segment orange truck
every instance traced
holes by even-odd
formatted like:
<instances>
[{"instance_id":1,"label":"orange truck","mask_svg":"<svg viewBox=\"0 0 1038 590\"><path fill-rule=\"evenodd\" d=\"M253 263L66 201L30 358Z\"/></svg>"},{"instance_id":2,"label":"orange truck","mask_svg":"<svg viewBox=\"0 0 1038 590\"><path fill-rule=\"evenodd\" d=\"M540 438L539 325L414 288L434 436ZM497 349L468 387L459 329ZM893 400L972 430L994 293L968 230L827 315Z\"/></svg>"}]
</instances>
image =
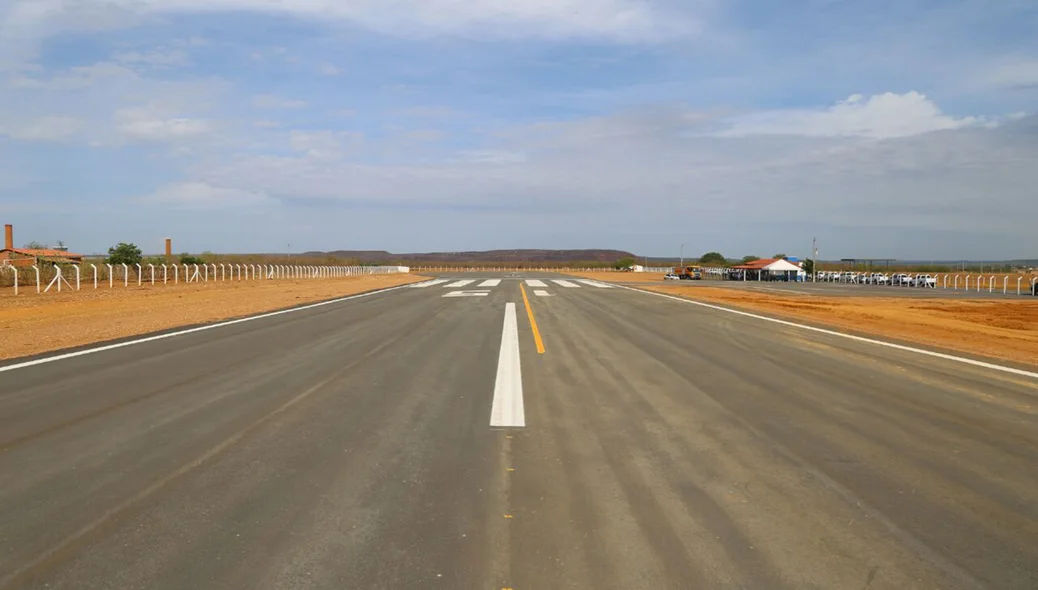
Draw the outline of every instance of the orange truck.
<instances>
[{"instance_id":1,"label":"orange truck","mask_svg":"<svg viewBox=\"0 0 1038 590\"><path fill-rule=\"evenodd\" d=\"M701 267L695 266L688 266L684 268L675 267L672 272L682 280L702 280L702 271Z\"/></svg>"}]
</instances>

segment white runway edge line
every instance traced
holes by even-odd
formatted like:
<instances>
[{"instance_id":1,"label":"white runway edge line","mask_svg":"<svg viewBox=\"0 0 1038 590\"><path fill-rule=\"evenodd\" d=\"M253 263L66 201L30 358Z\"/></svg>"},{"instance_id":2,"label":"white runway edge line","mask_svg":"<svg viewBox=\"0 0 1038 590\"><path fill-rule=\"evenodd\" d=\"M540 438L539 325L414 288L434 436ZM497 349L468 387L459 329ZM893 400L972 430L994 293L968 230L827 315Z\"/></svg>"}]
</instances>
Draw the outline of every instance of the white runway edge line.
<instances>
[{"instance_id":1,"label":"white runway edge line","mask_svg":"<svg viewBox=\"0 0 1038 590\"><path fill-rule=\"evenodd\" d=\"M620 288L677 301L684 303L787 326L875 345L970 365L1007 373L1038 379L1038 372L1034 372L937 352L873 339L839 332L760 315L655 292L619 285L613 285Z\"/></svg>"},{"instance_id":2,"label":"white runway edge line","mask_svg":"<svg viewBox=\"0 0 1038 590\"><path fill-rule=\"evenodd\" d=\"M381 294L401 289L409 288L414 285L402 285L316 303L289 309L281 310L197 327L123 342L53 356L0 367L0 373L6 372L92 354L179 336L267 318L311 309L342 302Z\"/></svg>"},{"instance_id":3,"label":"white runway edge line","mask_svg":"<svg viewBox=\"0 0 1038 590\"><path fill-rule=\"evenodd\" d=\"M518 333L515 303L510 302L506 304L497 372L495 383L490 422L490 427L525 427L525 420Z\"/></svg>"}]
</instances>

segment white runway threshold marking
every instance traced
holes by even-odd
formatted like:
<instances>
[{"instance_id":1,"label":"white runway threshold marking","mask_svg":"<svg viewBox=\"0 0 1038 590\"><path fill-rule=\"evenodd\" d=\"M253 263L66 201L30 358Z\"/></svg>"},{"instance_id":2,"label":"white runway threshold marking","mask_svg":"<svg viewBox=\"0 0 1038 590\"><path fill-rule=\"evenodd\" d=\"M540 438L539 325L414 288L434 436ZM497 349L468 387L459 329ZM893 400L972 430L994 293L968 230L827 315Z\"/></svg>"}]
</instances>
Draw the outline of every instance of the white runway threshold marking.
<instances>
[{"instance_id":1,"label":"white runway threshold marking","mask_svg":"<svg viewBox=\"0 0 1038 590\"><path fill-rule=\"evenodd\" d=\"M547 287L547 283L546 285L542 280L533 279L526 280L526 284L531 287Z\"/></svg>"},{"instance_id":2,"label":"white runway threshold marking","mask_svg":"<svg viewBox=\"0 0 1038 590\"><path fill-rule=\"evenodd\" d=\"M548 297L552 296L550 292L543 290L537 289L533 291L536 296L544 297Z\"/></svg>"},{"instance_id":3,"label":"white runway threshold marking","mask_svg":"<svg viewBox=\"0 0 1038 590\"><path fill-rule=\"evenodd\" d=\"M445 288L458 288L463 287L475 282L472 278L467 280L460 280L450 284L446 285L445 284Z\"/></svg>"},{"instance_id":4,"label":"white runway threshold marking","mask_svg":"<svg viewBox=\"0 0 1038 590\"><path fill-rule=\"evenodd\" d=\"M610 289L615 287L608 284L586 279L579 279L576 281L597 288L608 288Z\"/></svg>"},{"instance_id":5,"label":"white runway threshold marking","mask_svg":"<svg viewBox=\"0 0 1038 590\"><path fill-rule=\"evenodd\" d=\"M447 298L454 297L485 297L489 295L489 291L463 290L458 291L452 291L445 294L441 297Z\"/></svg>"},{"instance_id":6,"label":"white runway threshold marking","mask_svg":"<svg viewBox=\"0 0 1038 590\"><path fill-rule=\"evenodd\" d=\"M560 286L567 288L579 288L579 285L576 284L567 280L553 279L552 282Z\"/></svg>"},{"instance_id":7,"label":"white runway threshold marking","mask_svg":"<svg viewBox=\"0 0 1038 590\"><path fill-rule=\"evenodd\" d=\"M502 281L502 279L487 279L478 285L478 287L495 287L499 285Z\"/></svg>"},{"instance_id":8,"label":"white runway threshold marking","mask_svg":"<svg viewBox=\"0 0 1038 590\"><path fill-rule=\"evenodd\" d=\"M425 288L440 284L445 283L449 281L449 279L438 279L429 281L410 285L411 288Z\"/></svg>"},{"instance_id":9,"label":"white runway threshold marking","mask_svg":"<svg viewBox=\"0 0 1038 590\"><path fill-rule=\"evenodd\" d=\"M490 419L490 427L525 427L525 423L518 332L515 303L510 302L506 304L502 333L502 337Z\"/></svg>"}]
</instances>

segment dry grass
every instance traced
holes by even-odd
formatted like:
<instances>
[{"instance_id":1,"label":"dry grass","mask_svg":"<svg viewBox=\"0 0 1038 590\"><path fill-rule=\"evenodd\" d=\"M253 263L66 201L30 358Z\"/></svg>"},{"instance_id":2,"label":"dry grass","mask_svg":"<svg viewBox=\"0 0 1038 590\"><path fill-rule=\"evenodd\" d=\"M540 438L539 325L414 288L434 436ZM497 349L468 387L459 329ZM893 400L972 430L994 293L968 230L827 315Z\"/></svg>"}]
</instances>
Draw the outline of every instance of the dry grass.
<instances>
[{"instance_id":1,"label":"dry grass","mask_svg":"<svg viewBox=\"0 0 1038 590\"><path fill-rule=\"evenodd\" d=\"M0 359L12 358L183 326L210 322L274 310L311 302L393 286L422 281L428 278L412 275L377 275L334 279L225 282L171 286L138 286L94 289L40 295L24 293L17 297L9 292L0 296Z\"/></svg>"},{"instance_id":2,"label":"dry grass","mask_svg":"<svg viewBox=\"0 0 1038 590\"><path fill-rule=\"evenodd\" d=\"M637 285L652 284L660 284L664 279L664 273L641 273L627 272L605 271L568 271L562 270L566 274L588 279L621 284Z\"/></svg>"}]
</instances>

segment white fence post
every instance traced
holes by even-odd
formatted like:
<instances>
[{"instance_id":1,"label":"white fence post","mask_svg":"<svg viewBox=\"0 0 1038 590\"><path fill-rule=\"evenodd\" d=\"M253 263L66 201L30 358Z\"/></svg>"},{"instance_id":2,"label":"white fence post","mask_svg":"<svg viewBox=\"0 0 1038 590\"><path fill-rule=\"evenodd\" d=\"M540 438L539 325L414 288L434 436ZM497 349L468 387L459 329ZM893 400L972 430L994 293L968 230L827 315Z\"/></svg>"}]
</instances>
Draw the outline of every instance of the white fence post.
<instances>
[{"instance_id":1,"label":"white fence post","mask_svg":"<svg viewBox=\"0 0 1038 590\"><path fill-rule=\"evenodd\" d=\"M17 268L11 265L11 269L14 275L14 293L17 297L19 288L19 280Z\"/></svg>"},{"instance_id":2,"label":"white fence post","mask_svg":"<svg viewBox=\"0 0 1038 590\"><path fill-rule=\"evenodd\" d=\"M947 289L948 276L946 273L943 278L943 288L946 289Z\"/></svg>"},{"instance_id":3,"label":"white fence post","mask_svg":"<svg viewBox=\"0 0 1038 590\"><path fill-rule=\"evenodd\" d=\"M109 264L106 264L108 271L110 285L110 289L115 287L114 286L114 274L113 265Z\"/></svg>"},{"instance_id":4,"label":"white fence post","mask_svg":"<svg viewBox=\"0 0 1038 590\"><path fill-rule=\"evenodd\" d=\"M995 279L995 275L994 277L993 275L989 277L989 293L993 292L993 287Z\"/></svg>"},{"instance_id":5,"label":"white fence post","mask_svg":"<svg viewBox=\"0 0 1038 590\"><path fill-rule=\"evenodd\" d=\"M152 286L154 286L155 282L155 268L154 264L150 263L148 265L150 269L150 281Z\"/></svg>"},{"instance_id":6,"label":"white fence post","mask_svg":"<svg viewBox=\"0 0 1038 590\"><path fill-rule=\"evenodd\" d=\"M168 265L164 263L163 265L162 263L163 273L163 283L164 285L168 284Z\"/></svg>"},{"instance_id":7,"label":"white fence post","mask_svg":"<svg viewBox=\"0 0 1038 590\"><path fill-rule=\"evenodd\" d=\"M95 291L97 289L98 279L97 267L93 264L89 265L92 267L93 271L93 279L94 287Z\"/></svg>"},{"instance_id":8,"label":"white fence post","mask_svg":"<svg viewBox=\"0 0 1038 590\"><path fill-rule=\"evenodd\" d=\"M196 281L194 282L199 282L199 276L200 276L198 264L194 264L193 266L194 268L194 272L192 276L192 280Z\"/></svg>"},{"instance_id":9,"label":"white fence post","mask_svg":"<svg viewBox=\"0 0 1038 590\"><path fill-rule=\"evenodd\" d=\"M175 264L171 265L174 271L175 284L179 284L179 264Z\"/></svg>"},{"instance_id":10,"label":"white fence post","mask_svg":"<svg viewBox=\"0 0 1038 590\"><path fill-rule=\"evenodd\" d=\"M969 284L970 286L970 279L971 275L968 274L965 278L965 288L964 290L968 292L970 289Z\"/></svg>"},{"instance_id":11,"label":"white fence post","mask_svg":"<svg viewBox=\"0 0 1038 590\"><path fill-rule=\"evenodd\" d=\"M37 294L41 294L41 285L40 272L38 266L34 265L31 267L34 269L36 277L36 288Z\"/></svg>"},{"instance_id":12,"label":"white fence post","mask_svg":"<svg viewBox=\"0 0 1038 590\"><path fill-rule=\"evenodd\" d=\"M1003 295L1007 294L1009 277L1005 275L1003 283Z\"/></svg>"},{"instance_id":13,"label":"white fence post","mask_svg":"<svg viewBox=\"0 0 1038 590\"><path fill-rule=\"evenodd\" d=\"M137 269L138 286L142 286L142 266L140 263L136 263Z\"/></svg>"},{"instance_id":14,"label":"white fence post","mask_svg":"<svg viewBox=\"0 0 1038 590\"><path fill-rule=\"evenodd\" d=\"M241 268L240 264L235 264L235 266L237 269L238 276L238 280L241 281ZM233 276L232 274L232 278L233 280Z\"/></svg>"},{"instance_id":15,"label":"white fence post","mask_svg":"<svg viewBox=\"0 0 1038 590\"><path fill-rule=\"evenodd\" d=\"M1023 277L1019 275L1017 285L1017 295L1021 295L1021 285Z\"/></svg>"},{"instance_id":16,"label":"white fence post","mask_svg":"<svg viewBox=\"0 0 1038 590\"><path fill-rule=\"evenodd\" d=\"M204 272L204 282L208 282L209 269L208 264L203 264ZM197 266L196 264L196 268L197 270Z\"/></svg>"},{"instance_id":17,"label":"white fence post","mask_svg":"<svg viewBox=\"0 0 1038 590\"><path fill-rule=\"evenodd\" d=\"M216 267L216 263L212 263L212 280L215 282L217 280Z\"/></svg>"},{"instance_id":18,"label":"white fence post","mask_svg":"<svg viewBox=\"0 0 1038 590\"><path fill-rule=\"evenodd\" d=\"M225 267L225 263L220 263L221 277L221 281L226 281Z\"/></svg>"},{"instance_id":19,"label":"white fence post","mask_svg":"<svg viewBox=\"0 0 1038 590\"><path fill-rule=\"evenodd\" d=\"M124 287L128 287L128 265L124 262L122 265L124 269Z\"/></svg>"},{"instance_id":20,"label":"white fence post","mask_svg":"<svg viewBox=\"0 0 1038 590\"><path fill-rule=\"evenodd\" d=\"M80 291L80 277L81 277L79 265L74 265L73 267L76 273L76 291Z\"/></svg>"}]
</instances>

